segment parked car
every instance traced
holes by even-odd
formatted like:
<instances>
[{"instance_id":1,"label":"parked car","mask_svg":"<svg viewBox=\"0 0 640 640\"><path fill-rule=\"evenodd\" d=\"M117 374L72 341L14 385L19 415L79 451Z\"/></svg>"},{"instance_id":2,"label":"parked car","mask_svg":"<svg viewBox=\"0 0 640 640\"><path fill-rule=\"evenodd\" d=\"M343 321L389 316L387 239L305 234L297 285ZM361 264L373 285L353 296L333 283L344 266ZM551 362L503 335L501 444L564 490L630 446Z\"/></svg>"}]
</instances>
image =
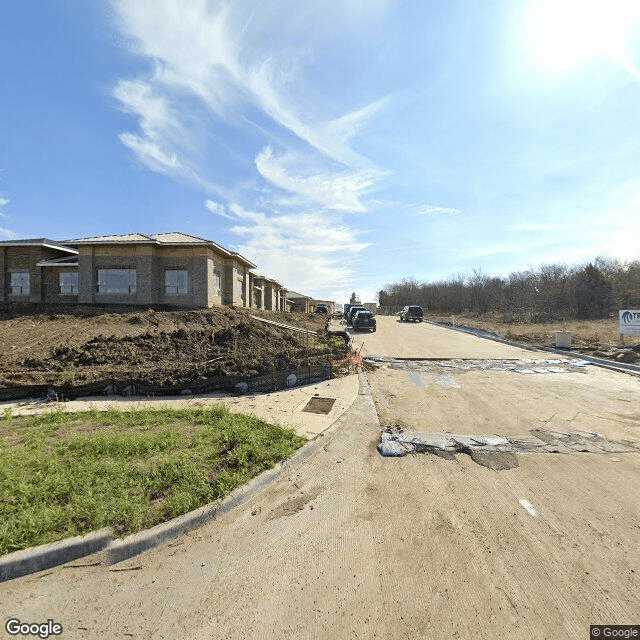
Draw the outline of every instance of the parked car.
<instances>
[{"instance_id":1,"label":"parked car","mask_svg":"<svg viewBox=\"0 0 640 640\"><path fill-rule=\"evenodd\" d=\"M400 318L400 321L415 321L422 322L424 314L423 309L419 306L405 306L399 314Z\"/></svg>"},{"instance_id":2,"label":"parked car","mask_svg":"<svg viewBox=\"0 0 640 640\"><path fill-rule=\"evenodd\" d=\"M320 314L328 314L328 309L326 304L318 303L320 304L317 304L315 309L315 313Z\"/></svg>"},{"instance_id":3,"label":"parked car","mask_svg":"<svg viewBox=\"0 0 640 640\"><path fill-rule=\"evenodd\" d=\"M348 312L347 321L346 325L351 325L354 315L359 311L366 311L368 310L364 307L359 305L353 305L355 306L351 306Z\"/></svg>"},{"instance_id":4,"label":"parked car","mask_svg":"<svg viewBox=\"0 0 640 640\"><path fill-rule=\"evenodd\" d=\"M355 313L352 320L352 326L354 331L367 330L374 332L376 331L376 320L373 313L367 310L360 310Z\"/></svg>"}]
</instances>

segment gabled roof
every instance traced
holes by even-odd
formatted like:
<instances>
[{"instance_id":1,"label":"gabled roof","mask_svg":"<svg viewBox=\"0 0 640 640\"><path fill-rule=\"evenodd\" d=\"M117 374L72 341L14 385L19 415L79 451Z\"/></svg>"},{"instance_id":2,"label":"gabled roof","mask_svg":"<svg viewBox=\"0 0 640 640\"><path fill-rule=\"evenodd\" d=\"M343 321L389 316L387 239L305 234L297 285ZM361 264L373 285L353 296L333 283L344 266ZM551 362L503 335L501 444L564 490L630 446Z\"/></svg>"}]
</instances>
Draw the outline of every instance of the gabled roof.
<instances>
[{"instance_id":1,"label":"gabled roof","mask_svg":"<svg viewBox=\"0 0 640 640\"><path fill-rule=\"evenodd\" d=\"M0 241L0 246L41 246L66 252L75 255L79 252L78 251L69 247L65 246L61 243L45 238L38 238L36 239L21 239Z\"/></svg>"},{"instance_id":2,"label":"gabled roof","mask_svg":"<svg viewBox=\"0 0 640 640\"><path fill-rule=\"evenodd\" d=\"M89 237L74 239L64 241L64 244L76 245L85 244L94 244L147 243L155 243L155 240L150 236L137 233L127 234Z\"/></svg>"},{"instance_id":3,"label":"gabled roof","mask_svg":"<svg viewBox=\"0 0 640 640\"><path fill-rule=\"evenodd\" d=\"M229 258L234 258L250 268L254 268L257 266L239 253L230 251L210 240L187 234L180 232L168 232L166 233L154 234L148 235L139 233L82 238L64 241L64 244L75 246L93 244L146 244L169 245L203 245L212 247L216 249L225 256Z\"/></svg>"},{"instance_id":4,"label":"gabled roof","mask_svg":"<svg viewBox=\"0 0 640 640\"><path fill-rule=\"evenodd\" d=\"M251 273L255 280L259 280L263 281L267 283L275 284L278 287L282 288L282 287L281 283L274 279L260 274Z\"/></svg>"},{"instance_id":5,"label":"gabled roof","mask_svg":"<svg viewBox=\"0 0 640 640\"><path fill-rule=\"evenodd\" d=\"M310 297L296 292L295 291L287 290L286 292L286 296L287 298L298 299L302 299L313 300Z\"/></svg>"},{"instance_id":6,"label":"gabled roof","mask_svg":"<svg viewBox=\"0 0 640 640\"><path fill-rule=\"evenodd\" d=\"M217 244L209 240L180 232L166 232L168 233L154 234L148 236L161 243L176 244Z\"/></svg>"}]
</instances>

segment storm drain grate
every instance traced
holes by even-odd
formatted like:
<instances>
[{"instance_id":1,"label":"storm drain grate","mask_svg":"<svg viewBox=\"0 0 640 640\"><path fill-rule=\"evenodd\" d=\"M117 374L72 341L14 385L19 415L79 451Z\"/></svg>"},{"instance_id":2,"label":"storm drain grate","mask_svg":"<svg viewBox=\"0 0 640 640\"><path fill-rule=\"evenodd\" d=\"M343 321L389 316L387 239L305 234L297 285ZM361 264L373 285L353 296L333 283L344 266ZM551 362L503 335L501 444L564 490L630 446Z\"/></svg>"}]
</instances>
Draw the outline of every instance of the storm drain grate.
<instances>
[{"instance_id":1,"label":"storm drain grate","mask_svg":"<svg viewBox=\"0 0 640 640\"><path fill-rule=\"evenodd\" d=\"M337 399L315 396L313 396L302 410L302 411L316 414L322 414L326 415L330 413L336 400Z\"/></svg>"}]
</instances>

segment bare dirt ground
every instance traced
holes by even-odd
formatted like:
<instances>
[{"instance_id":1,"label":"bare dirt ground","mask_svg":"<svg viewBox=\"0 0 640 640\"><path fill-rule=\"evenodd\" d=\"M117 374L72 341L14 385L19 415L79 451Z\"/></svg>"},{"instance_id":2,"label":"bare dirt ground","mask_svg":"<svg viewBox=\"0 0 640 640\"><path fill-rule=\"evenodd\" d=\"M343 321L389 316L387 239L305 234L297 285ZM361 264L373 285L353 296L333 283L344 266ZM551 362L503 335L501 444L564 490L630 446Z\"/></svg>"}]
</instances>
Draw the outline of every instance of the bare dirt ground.
<instances>
[{"instance_id":1,"label":"bare dirt ground","mask_svg":"<svg viewBox=\"0 0 640 640\"><path fill-rule=\"evenodd\" d=\"M341 347L329 345L325 330L326 317L312 314L260 312L220 307L197 311L83 307L49 307L33 306L21 309L1 308L0 314L0 388L22 385L46 384L74 386L107 379L127 379L165 386L226 375L251 377L272 371L325 363L343 355ZM311 337L257 321L250 315L260 315L272 320L320 332L321 338Z\"/></svg>"}]
</instances>

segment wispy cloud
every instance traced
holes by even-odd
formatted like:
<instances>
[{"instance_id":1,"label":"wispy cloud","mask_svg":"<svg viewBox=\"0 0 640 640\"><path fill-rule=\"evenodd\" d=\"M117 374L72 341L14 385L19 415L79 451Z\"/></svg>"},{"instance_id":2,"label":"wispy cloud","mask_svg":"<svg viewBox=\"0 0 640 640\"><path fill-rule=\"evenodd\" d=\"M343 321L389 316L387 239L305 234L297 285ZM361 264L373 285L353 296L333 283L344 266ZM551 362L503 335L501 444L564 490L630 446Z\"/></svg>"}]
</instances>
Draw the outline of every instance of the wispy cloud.
<instances>
[{"instance_id":1,"label":"wispy cloud","mask_svg":"<svg viewBox=\"0 0 640 640\"><path fill-rule=\"evenodd\" d=\"M5 218L7 217L2 210L5 206L9 204L10 201L8 197L0 196L0 218Z\"/></svg>"},{"instance_id":2,"label":"wispy cloud","mask_svg":"<svg viewBox=\"0 0 640 640\"><path fill-rule=\"evenodd\" d=\"M113 95L119 102L122 110L139 118L141 134L123 133L118 136L123 145L131 150L141 162L153 170L163 173L183 172L185 168L176 151L176 142L186 134L175 113L171 109L167 98L157 93L149 82L138 80L121 80L114 89Z\"/></svg>"},{"instance_id":3,"label":"wispy cloud","mask_svg":"<svg viewBox=\"0 0 640 640\"><path fill-rule=\"evenodd\" d=\"M205 208L218 217L236 222L227 229L241 239L241 249L263 268L303 289L325 281L348 280L347 259L369 246L358 239L358 233L340 220L343 214L367 211L367 197L386 174L354 148L369 123L393 100L388 95L352 104L313 100L314 92L304 66L312 59L313 42L321 43L340 32L351 35L368 28L383 14L391 0L309 0L303 8L292 0L275 0L271 3L227 2L220 0L112 0L119 30L138 56L149 62L149 72L118 81L112 92L120 108L137 119L138 130L120 133L120 142L151 170L197 183L206 193Z\"/></svg>"},{"instance_id":4,"label":"wispy cloud","mask_svg":"<svg viewBox=\"0 0 640 640\"><path fill-rule=\"evenodd\" d=\"M222 217L229 219L235 219L234 216L230 215L226 212L226 208L224 204L209 199L205 201L205 206L210 212Z\"/></svg>"},{"instance_id":5,"label":"wispy cloud","mask_svg":"<svg viewBox=\"0 0 640 640\"><path fill-rule=\"evenodd\" d=\"M175 126L175 120L168 118L167 104L157 95L161 90L184 103L195 97L226 123L235 119L244 109L257 107L283 128L329 157L346 164L367 163L349 147L349 142L365 122L388 103L389 97L384 97L337 117L327 118L320 112L312 113L299 102L292 88L300 84L295 59L303 54L285 43L275 50L271 40L278 41L278 34L273 32L268 40L255 10L248 12L246 3L231 4L196 0L189 3L180 3L175 0L114 0L120 29L135 44L137 52L153 62L153 70L146 82L122 80L116 89L117 96L132 112L140 115L143 132L157 144L157 134L165 131L168 120ZM291 8L288 2L275 3L269 16L271 32L278 19L284 21ZM357 4L354 0L346 4Z\"/></svg>"},{"instance_id":6,"label":"wispy cloud","mask_svg":"<svg viewBox=\"0 0 640 640\"><path fill-rule=\"evenodd\" d=\"M445 215L458 215L462 213L459 209L448 207L432 205L417 205L413 210L413 215L418 216Z\"/></svg>"},{"instance_id":7,"label":"wispy cloud","mask_svg":"<svg viewBox=\"0 0 640 640\"><path fill-rule=\"evenodd\" d=\"M0 237L3 237L8 239L12 239L17 237L15 233L12 231L8 229L2 228L0 228Z\"/></svg>"},{"instance_id":8,"label":"wispy cloud","mask_svg":"<svg viewBox=\"0 0 640 640\"><path fill-rule=\"evenodd\" d=\"M339 211L363 212L367 209L360 197L374 186L381 173L370 170L347 170L330 173L316 173L317 167L304 167L306 159L294 153L275 154L269 145L261 151L256 158L256 166L260 175L272 184L285 191L297 194L329 209Z\"/></svg>"},{"instance_id":9,"label":"wispy cloud","mask_svg":"<svg viewBox=\"0 0 640 640\"><path fill-rule=\"evenodd\" d=\"M351 275L345 264L345 255L356 255L370 245L358 239L359 232L346 224L337 224L335 218L329 218L322 212L308 212L289 215L268 215L264 212L246 209L237 203L231 203L225 210L225 214L233 217L236 223L230 230L242 238L238 248L240 252L251 257L260 267L260 271L277 278L290 288L305 291L320 291L323 283L326 291L342 286L349 286ZM205 205L218 214L220 209L214 202Z\"/></svg>"}]
</instances>

